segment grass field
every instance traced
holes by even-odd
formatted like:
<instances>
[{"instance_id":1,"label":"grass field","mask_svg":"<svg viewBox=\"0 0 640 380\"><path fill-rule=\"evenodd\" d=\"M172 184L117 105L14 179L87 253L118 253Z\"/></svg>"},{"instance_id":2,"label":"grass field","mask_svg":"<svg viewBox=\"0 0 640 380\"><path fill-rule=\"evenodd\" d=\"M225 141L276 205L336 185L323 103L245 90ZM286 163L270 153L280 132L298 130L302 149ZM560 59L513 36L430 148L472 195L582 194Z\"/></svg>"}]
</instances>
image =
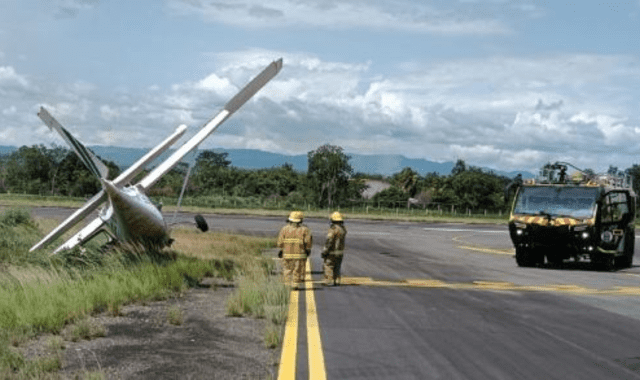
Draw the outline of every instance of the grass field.
<instances>
[{"instance_id":1,"label":"grass field","mask_svg":"<svg viewBox=\"0 0 640 380\"><path fill-rule=\"evenodd\" d=\"M237 282L237 286L227 305L228 315L247 315L266 319L265 346L275 347L279 344L288 300L288 292L282 283L274 278L274 261L261 254L262 250L273 246L273 239L210 233L204 234L194 230L178 229L172 233L176 241L173 249L159 252L146 252L135 246L122 247L107 254L101 253L97 247L88 246L84 253L77 249L50 257L46 252L27 254L29 247L43 235L38 225L48 225L47 221L33 221L27 211L10 209L0 213L0 378L55 378L55 373L62 365L59 350L51 350L51 355L32 361L26 360L16 347L41 333L59 334L66 325L75 324L76 338L101 335L86 322L86 317L97 312L108 311L116 316L124 304L165 299L177 295L196 285L205 277L220 277ZM181 313L173 309L168 317L173 324L181 323Z\"/></svg>"}]
</instances>

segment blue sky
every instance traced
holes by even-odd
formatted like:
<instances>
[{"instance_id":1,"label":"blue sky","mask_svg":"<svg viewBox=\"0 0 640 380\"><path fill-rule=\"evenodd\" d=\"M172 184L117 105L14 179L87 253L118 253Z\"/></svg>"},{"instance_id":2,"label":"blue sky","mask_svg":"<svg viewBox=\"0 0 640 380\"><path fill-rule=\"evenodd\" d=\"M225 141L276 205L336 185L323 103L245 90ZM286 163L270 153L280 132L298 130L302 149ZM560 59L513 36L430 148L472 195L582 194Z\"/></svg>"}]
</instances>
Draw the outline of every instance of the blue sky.
<instances>
[{"instance_id":1,"label":"blue sky","mask_svg":"<svg viewBox=\"0 0 640 380\"><path fill-rule=\"evenodd\" d=\"M325 143L342 146L347 152L365 154L396 154L442 162L462 159L474 165L503 170L536 170L547 161L566 160L580 167L605 170L611 165L625 168L640 162L640 0L621 1L471 0L432 1L284 0L147 0L125 1L74 0L2 0L0 16L0 145L63 144L35 115L43 105L85 144L152 147L184 122L193 133L220 108L235 92L272 60L283 57L284 67L280 74L203 144L201 148L248 148L287 154L303 154Z\"/></svg>"}]
</instances>

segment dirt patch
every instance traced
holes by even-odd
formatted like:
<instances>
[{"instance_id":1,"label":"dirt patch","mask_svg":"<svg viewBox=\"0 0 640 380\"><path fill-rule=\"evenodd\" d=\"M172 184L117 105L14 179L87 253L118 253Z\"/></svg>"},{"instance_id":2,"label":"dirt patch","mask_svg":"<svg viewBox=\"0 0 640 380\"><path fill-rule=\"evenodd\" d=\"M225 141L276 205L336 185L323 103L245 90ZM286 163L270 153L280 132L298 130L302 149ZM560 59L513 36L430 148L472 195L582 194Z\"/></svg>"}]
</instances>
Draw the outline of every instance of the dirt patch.
<instances>
[{"instance_id":1,"label":"dirt patch","mask_svg":"<svg viewBox=\"0 0 640 380\"><path fill-rule=\"evenodd\" d=\"M105 327L105 337L75 342L66 341L63 353L63 365L60 375L73 378L79 372L101 370L110 379L272 379L277 378L277 364L279 349L267 349L264 343L265 321L249 318L225 317L225 303L233 288L231 284L209 279L200 287L187 291L182 297L141 305L130 305L122 307L122 316L113 317L105 313L92 317ZM30 357L42 355L47 349L49 337L44 336L24 347L25 356ZM176 306L182 312L183 322L179 325L172 324L168 315L170 307L175 314ZM69 336L69 331L63 331L62 336Z\"/></svg>"}]
</instances>

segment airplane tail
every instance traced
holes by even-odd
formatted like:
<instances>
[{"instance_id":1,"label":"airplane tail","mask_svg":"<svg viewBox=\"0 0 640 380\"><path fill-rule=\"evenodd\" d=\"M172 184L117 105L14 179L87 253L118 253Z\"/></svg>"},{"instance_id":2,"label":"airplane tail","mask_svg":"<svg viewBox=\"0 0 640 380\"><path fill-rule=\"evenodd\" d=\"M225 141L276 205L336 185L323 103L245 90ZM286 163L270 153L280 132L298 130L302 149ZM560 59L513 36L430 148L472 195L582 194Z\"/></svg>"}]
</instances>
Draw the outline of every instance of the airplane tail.
<instances>
[{"instance_id":1,"label":"airplane tail","mask_svg":"<svg viewBox=\"0 0 640 380\"><path fill-rule=\"evenodd\" d=\"M41 107L39 112L37 114L44 123L52 130L58 132L78 156L89 170L99 179L106 179L108 175L108 167L101 161L88 149L79 141L75 138L54 118L53 118L45 108Z\"/></svg>"}]
</instances>

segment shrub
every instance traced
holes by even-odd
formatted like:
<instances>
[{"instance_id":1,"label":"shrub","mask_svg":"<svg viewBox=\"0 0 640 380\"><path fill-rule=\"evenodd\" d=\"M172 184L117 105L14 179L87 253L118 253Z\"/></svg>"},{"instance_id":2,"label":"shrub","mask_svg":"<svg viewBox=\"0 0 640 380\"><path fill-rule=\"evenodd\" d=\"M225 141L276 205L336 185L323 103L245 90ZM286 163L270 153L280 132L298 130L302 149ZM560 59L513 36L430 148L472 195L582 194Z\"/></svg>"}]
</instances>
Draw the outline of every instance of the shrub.
<instances>
[{"instance_id":1,"label":"shrub","mask_svg":"<svg viewBox=\"0 0 640 380\"><path fill-rule=\"evenodd\" d=\"M180 307L176 305L173 305L168 308L167 313L167 319L170 324L177 325L182 325L184 321L184 316L183 312L180 308Z\"/></svg>"}]
</instances>

